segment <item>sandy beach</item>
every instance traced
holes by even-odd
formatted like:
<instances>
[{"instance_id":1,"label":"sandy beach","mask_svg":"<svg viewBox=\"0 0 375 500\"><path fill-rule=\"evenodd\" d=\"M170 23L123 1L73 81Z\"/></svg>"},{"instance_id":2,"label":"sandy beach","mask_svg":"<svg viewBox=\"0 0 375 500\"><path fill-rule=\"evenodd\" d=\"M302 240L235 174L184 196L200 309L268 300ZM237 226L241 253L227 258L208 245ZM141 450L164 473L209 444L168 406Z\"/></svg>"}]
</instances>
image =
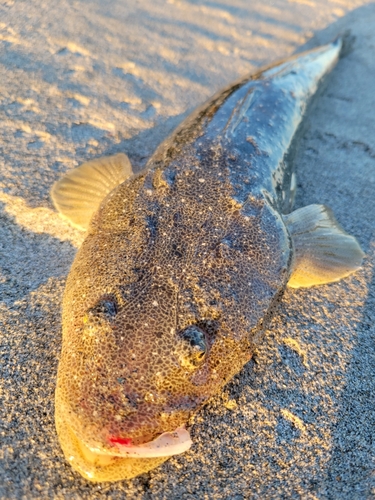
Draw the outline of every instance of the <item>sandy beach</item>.
<instances>
[{"instance_id":1,"label":"sandy beach","mask_svg":"<svg viewBox=\"0 0 375 500\"><path fill-rule=\"evenodd\" d=\"M278 0L271 2L236 0L102 0L20 1L7 0L0 4L0 466L0 499L274 499L333 499L358 500L375 498L375 281L374 274L375 238L375 4L358 0ZM328 41L348 29L354 36L353 48L338 64L313 109L309 111L296 158L298 179L296 208L317 202L330 206L344 229L358 238L366 256L362 270L338 283L301 290L288 289L262 345L239 375L197 415L192 431L193 446L188 452L172 458L159 468L130 481L92 484L73 471L62 455L54 425L54 390L61 345L61 302L67 273L84 236L57 216L49 197L50 187L63 173L90 158L126 151L138 171L156 147L190 111L223 86L265 64Z\"/></svg>"}]
</instances>

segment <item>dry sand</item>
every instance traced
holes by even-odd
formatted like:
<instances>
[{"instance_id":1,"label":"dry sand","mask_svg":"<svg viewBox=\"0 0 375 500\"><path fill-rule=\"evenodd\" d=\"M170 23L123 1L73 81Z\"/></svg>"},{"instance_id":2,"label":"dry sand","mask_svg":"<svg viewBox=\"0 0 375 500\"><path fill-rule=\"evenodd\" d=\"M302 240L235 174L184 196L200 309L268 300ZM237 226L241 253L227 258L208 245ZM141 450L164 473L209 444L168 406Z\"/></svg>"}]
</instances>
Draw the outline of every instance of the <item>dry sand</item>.
<instances>
[{"instance_id":1,"label":"dry sand","mask_svg":"<svg viewBox=\"0 0 375 500\"><path fill-rule=\"evenodd\" d=\"M227 0L139 0L87 1L8 0L0 3L0 156L0 499L64 498L69 499L182 499L303 498L356 499L375 498L375 408L374 279L373 275L375 230L375 4L349 0L287 0L265 1ZM310 116L297 158L299 178L297 206L318 202L329 204L344 227L359 239L367 255L363 270L340 283L307 290L287 290L284 301L260 349L241 373L199 414L192 431L194 445L189 452L171 459L158 469L128 482L94 485L82 479L65 462L54 431L53 396L61 341L60 308L65 279L82 235L62 222L53 211L48 194L51 185L63 172L89 158L125 150L139 169L155 147L186 113L226 83L264 63L292 53L315 33L315 43L327 41L348 27L356 37L353 51L340 62Z\"/></svg>"}]
</instances>

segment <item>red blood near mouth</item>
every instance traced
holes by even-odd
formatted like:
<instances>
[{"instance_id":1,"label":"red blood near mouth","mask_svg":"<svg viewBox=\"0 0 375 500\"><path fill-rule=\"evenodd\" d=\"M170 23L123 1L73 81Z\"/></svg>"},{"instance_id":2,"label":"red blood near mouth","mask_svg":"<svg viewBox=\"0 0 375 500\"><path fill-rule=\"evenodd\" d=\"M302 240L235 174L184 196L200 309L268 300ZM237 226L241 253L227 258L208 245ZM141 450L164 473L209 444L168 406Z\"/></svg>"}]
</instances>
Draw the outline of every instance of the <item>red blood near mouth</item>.
<instances>
[{"instance_id":1,"label":"red blood near mouth","mask_svg":"<svg viewBox=\"0 0 375 500\"><path fill-rule=\"evenodd\" d=\"M130 446L132 443L132 438L113 437L109 437L108 439L111 444L116 445L116 444L124 446Z\"/></svg>"}]
</instances>

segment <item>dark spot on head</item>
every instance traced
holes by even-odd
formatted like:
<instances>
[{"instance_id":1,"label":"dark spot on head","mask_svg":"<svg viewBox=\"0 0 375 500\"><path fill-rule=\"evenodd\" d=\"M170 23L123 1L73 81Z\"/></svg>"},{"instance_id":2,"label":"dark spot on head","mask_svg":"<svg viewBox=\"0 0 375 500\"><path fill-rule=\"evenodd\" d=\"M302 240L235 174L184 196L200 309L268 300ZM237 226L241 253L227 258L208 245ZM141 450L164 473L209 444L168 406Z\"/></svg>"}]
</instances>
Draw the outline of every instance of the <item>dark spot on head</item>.
<instances>
[{"instance_id":1,"label":"dark spot on head","mask_svg":"<svg viewBox=\"0 0 375 500\"><path fill-rule=\"evenodd\" d=\"M91 308L88 310L88 314L89 318L93 318L104 319L109 321L113 320L116 316L118 311L118 307L117 302L114 296L104 296Z\"/></svg>"},{"instance_id":2,"label":"dark spot on head","mask_svg":"<svg viewBox=\"0 0 375 500\"><path fill-rule=\"evenodd\" d=\"M170 187L172 187L175 181L176 173L176 171L175 170L166 168L163 173L163 177Z\"/></svg>"},{"instance_id":3,"label":"dark spot on head","mask_svg":"<svg viewBox=\"0 0 375 500\"><path fill-rule=\"evenodd\" d=\"M214 339L214 338L218 332L220 327L220 324L218 320L212 320L206 319L208 320L202 320L197 322L197 327L201 328L200 329L208 334L209 338ZM212 305L216 305L218 301L214 300L213 300L209 303Z\"/></svg>"},{"instance_id":4,"label":"dark spot on head","mask_svg":"<svg viewBox=\"0 0 375 500\"><path fill-rule=\"evenodd\" d=\"M178 334L183 340L185 344L184 349L181 360L184 366L197 367L203 362L206 356L207 352L207 345L206 334L202 329L195 325L192 325L180 331Z\"/></svg>"},{"instance_id":5,"label":"dark spot on head","mask_svg":"<svg viewBox=\"0 0 375 500\"><path fill-rule=\"evenodd\" d=\"M173 218L173 222L174 226L178 227L180 225L182 218L181 214L179 212L175 212L177 213L174 213Z\"/></svg>"},{"instance_id":6,"label":"dark spot on head","mask_svg":"<svg viewBox=\"0 0 375 500\"><path fill-rule=\"evenodd\" d=\"M179 258L182 258L184 253L182 248L181 245L176 245L178 244L174 243L172 245L173 254Z\"/></svg>"},{"instance_id":7,"label":"dark spot on head","mask_svg":"<svg viewBox=\"0 0 375 500\"><path fill-rule=\"evenodd\" d=\"M153 214L152 216L148 216L146 217L146 221L147 227L149 231L150 236L153 240L156 236L157 230L157 216L156 218Z\"/></svg>"}]
</instances>

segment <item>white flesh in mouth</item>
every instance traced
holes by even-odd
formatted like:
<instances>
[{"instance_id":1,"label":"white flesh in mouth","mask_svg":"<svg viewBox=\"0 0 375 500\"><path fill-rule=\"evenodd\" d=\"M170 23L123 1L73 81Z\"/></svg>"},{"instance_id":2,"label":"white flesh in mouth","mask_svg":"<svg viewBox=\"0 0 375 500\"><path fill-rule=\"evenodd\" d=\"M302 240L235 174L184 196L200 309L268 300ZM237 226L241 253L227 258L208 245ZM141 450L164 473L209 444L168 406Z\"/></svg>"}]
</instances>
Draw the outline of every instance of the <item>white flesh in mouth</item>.
<instances>
[{"instance_id":1,"label":"white flesh in mouth","mask_svg":"<svg viewBox=\"0 0 375 500\"><path fill-rule=\"evenodd\" d=\"M152 441L138 445L128 445L116 444L112 450L89 447L85 444L79 441L81 451L85 458L90 462L95 462L101 465L105 465L109 463L113 457L120 457L125 458L129 457L140 458L145 458L166 457L180 454L186 451L191 447L192 443L189 432L185 428L181 427L172 432L165 432Z\"/></svg>"}]
</instances>

